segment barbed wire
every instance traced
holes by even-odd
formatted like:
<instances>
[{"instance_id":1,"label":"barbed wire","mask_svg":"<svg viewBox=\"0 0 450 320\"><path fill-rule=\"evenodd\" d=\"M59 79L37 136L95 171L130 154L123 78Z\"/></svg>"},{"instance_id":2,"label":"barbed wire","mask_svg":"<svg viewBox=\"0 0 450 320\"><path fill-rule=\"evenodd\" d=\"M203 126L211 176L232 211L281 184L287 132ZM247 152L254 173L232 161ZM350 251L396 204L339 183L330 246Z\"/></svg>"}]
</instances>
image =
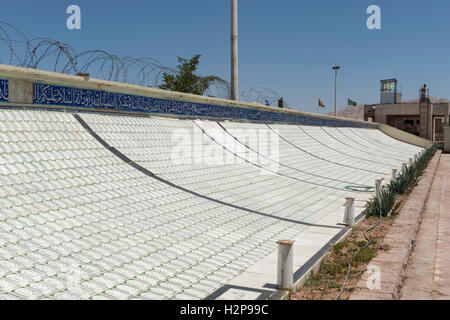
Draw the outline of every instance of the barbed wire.
<instances>
[{"instance_id":1,"label":"barbed wire","mask_svg":"<svg viewBox=\"0 0 450 320\"><path fill-rule=\"evenodd\" d=\"M165 73L175 73L176 69L164 65L156 59L148 57L117 56L106 51L96 49L79 52L69 44L53 39L41 37L29 38L18 28L4 21L0 21L0 63L34 69L41 69L68 74L88 73L93 77L105 80L129 83L145 86L158 87ZM256 102L266 105L276 106L279 96L275 91L261 87L254 87L240 94L242 101ZM231 83L217 76L206 76L210 81L210 85L204 95L229 99L231 95Z\"/></svg>"},{"instance_id":2,"label":"barbed wire","mask_svg":"<svg viewBox=\"0 0 450 320\"><path fill-rule=\"evenodd\" d=\"M111 81L118 81L148 86L156 87L161 79L164 72L176 72L173 68L164 65L154 58L142 57L137 58L129 56L122 57L97 49L78 52L70 45L66 43L52 39L39 37L37 38L28 38L24 33L14 26L6 22L0 21L0 63L35 69L50 69L50 71L71 74L86 73L90 73L92 76Z\"/></svg>"},{"instance_id":3,"label":"barbed wire","mask_svg":"<svg viewBox=\"0 0 450 320\"><path fill-rule=\"evenodd\" d=\"M244 91L240 94L241 99L244 99L245 101L254 102L269 106L278 106L278 101L281 97L278 93L271 89L263 87L253 87L248 90ZM285 108L290 108L289 105L283 97L283 104Z\"/></svg>"}]
</instances>

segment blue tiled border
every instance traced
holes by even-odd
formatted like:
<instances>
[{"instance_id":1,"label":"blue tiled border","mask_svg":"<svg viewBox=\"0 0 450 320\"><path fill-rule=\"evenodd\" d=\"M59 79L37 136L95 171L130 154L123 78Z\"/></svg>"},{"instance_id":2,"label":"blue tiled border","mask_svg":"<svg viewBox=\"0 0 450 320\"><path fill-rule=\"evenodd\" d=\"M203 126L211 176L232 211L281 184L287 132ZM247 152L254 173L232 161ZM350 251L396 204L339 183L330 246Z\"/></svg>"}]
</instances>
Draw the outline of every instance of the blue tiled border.
<instances>
[{"instance_id":1,"label":"blue tiled border","mask_svg":"<svg viewBox=\"0 0 450 320\"><path fill-rule=\"evenodd\" d=\"M92 110L99 109L114 111L139 112L143 113L166 114L185 116L194 116L222 119L229 119L244 120L266 122L276 122L323 126L330 126L374 128L373 125L340 120L325 119L283 112L265 111L248 108L225 106L173 100L140 96L87 89L50 85L43 83L35 83L33 100L35 104L51 105L73 107Z\"/></svg>"},{"instance_id":2,"label":"blue tiled border","mask_svg":"<svg viewBox=\"0 0 450 320\"><path fill-rule=\"evenodd\" d=\"M8 102L9 89L8 84L8 80L6 80L0 79L0 102Z\"/></svg>"}]
</instances>

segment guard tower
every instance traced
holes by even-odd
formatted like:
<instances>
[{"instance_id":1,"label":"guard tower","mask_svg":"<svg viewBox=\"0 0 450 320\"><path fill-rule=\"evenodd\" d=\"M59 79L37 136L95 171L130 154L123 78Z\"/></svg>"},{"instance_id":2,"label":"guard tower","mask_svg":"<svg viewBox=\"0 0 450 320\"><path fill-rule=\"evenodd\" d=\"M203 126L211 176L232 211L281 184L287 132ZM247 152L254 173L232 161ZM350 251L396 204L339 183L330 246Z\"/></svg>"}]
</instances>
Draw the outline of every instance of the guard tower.
<instances>
[{"instance_id":1,"label":"guard tower","mask_svg":"<svg viewBox=\"0 0 450 320\"><path fill-rule=\"evenodd\" d=\"M401 103L402 99L402 94L400 89L399 88L397 79L387 79L385 80L381 80L381 85L380 104L394 104Z\"/></svg>"}]
</instances>

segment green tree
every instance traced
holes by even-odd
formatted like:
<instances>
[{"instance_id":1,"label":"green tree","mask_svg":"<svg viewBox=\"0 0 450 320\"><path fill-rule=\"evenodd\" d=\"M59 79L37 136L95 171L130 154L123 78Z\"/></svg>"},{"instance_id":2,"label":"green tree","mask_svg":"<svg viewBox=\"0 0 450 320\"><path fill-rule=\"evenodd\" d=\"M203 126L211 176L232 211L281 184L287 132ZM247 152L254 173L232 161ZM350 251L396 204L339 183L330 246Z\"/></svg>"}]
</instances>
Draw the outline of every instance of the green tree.
<instances>
[{"instance_id":1,"label":"green tree","mask_svg":"<svg viewBox=\"0 0 450 320\"><path fill-rule=\"evenodd\" d=\"M178 62L177 71L173 73L163 73L163 82L158 88L173 91L189 93L199 95L203 95L205 91L209 88L211 82L215 80L215 77L211 76L202 77L195 74L195 72L197 69L201 55L197 54L190 59L189 60L184 58L178 57Z\"/></svg>"}]
</instances>

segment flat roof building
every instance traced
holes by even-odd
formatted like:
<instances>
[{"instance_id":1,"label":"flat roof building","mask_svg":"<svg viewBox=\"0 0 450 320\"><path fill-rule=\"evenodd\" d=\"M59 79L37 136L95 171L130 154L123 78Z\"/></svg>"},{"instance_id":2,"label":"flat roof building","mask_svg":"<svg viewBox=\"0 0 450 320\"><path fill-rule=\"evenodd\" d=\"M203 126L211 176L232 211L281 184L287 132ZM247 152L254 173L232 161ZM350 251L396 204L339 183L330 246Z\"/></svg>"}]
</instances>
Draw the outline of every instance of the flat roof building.
<instances>
[{"instance_id":1,"label":"flat roof building","mask_svg":"<svg viewBox=\"0 0 450 320\"><path fill-rule=\"evenodd\" d=\"M450 106L450 102L433 102L429 95L429 89L424 85L420 90L420 97L417 101L407 102L402 102L402 94L399 88L397 79L381 80L380 100L379 104L364 105L364 120L368 121L371 120L380 123L384 123L410 133L435 142L443 142L443 124L449 122Z\"/></svg>"}]
</instances>

